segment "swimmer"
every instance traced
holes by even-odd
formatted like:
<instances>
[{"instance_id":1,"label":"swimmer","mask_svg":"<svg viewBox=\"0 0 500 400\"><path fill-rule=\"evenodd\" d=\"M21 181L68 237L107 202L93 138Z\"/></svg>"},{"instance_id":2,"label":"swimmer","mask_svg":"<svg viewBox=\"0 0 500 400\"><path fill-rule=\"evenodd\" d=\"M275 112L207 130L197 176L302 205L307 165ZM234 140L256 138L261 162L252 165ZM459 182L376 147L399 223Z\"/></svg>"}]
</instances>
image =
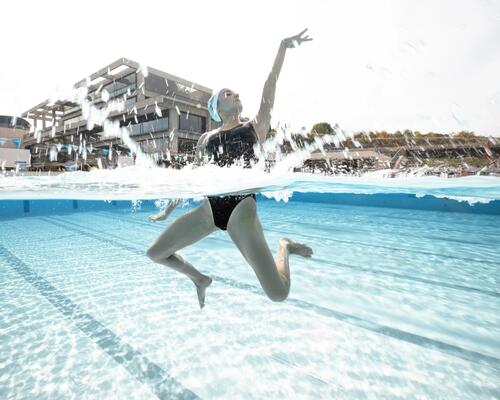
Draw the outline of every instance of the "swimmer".
<instances>
[{"instance_id":1,"label":"swimmer","mask_svg":"<svg viewBox=\"0 0 500 400\"><path fill-rule=\"evenodd\" d=\"M271 301L283 301L288 297L290 286L289 256L293 254L308 257L312 256L312 249L308 246L285 237L280 239L276 258L274 259L265 239L262 227L257 214L256 197L252 194L206 197L198 207L176 219L153 243L147 251L147 256L155 262L171 268L188 276L195 284L200 308L204 308L206 289L213 282L210 277L199 272L196 268L177 253L181 249L198 241L219 229L226 231L247 262L253 269L264 291ZM223 123L218 129L203 133L196 144L196 164L201 165L209 159L219 166L232 165L240 159L244 161L243 168L249 168L255 157L253 146L264 143L270 126L277 82L287 49L296 47L307 41L311 41L305 30L298 34L282 40L270 74L265 83L259 110L255 118L246 122L241 119L242 104L237 93L229 89L225 88L214 94L208 102L208 110L214 120ZM148 218L153 222L166 219L180 201L175 199L165 210Z\"/></svg>"}]
</instances>

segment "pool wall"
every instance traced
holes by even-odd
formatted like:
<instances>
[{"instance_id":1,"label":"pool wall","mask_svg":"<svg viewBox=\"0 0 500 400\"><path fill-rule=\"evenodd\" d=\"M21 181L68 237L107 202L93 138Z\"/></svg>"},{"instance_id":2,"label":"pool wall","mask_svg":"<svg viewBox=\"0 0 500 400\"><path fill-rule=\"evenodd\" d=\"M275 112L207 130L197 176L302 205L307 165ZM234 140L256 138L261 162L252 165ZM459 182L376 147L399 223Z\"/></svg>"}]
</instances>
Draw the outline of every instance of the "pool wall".
<instances>
[{"instance_id":1,"label":"pool wall","mask_svg":"<svg viewBox=\"0 0 500 400\"><path fill-rule=\"evenodd\" d=\"M466 213L500 215L500 201L496 200L488 203L477 203L472 205L467 202L429 196L418 197L413 194L370 194L302 193L294 193L289 202L327 203L360 206L395 208ZM61 214L90 211L109 210L120 208L133 209L131 200L115 200L111 201L97 200L0 200L0 220L11 219L26 216ZM148 209L155 210L154 200L141 200L140 209ZM257 195L258 201L275 201L261 195Z\"/></svg>"},{"instance_id":2,"label":"pool wall","mask_svg":"<svg viewBox=\"0 0 500 400\"><path fill-rule=\"evenodd\" d=\"M439 211L468 213L489 214L500 215L500 200L492 201L488 203L476 203L472 205L467 202L444 198L439 198L429 195L418 197L414 194L361 194L339 193L295 193L290 201L314 202L319 203L341 204L361 206L381 207Z\"/></svg>"}]
</instances>

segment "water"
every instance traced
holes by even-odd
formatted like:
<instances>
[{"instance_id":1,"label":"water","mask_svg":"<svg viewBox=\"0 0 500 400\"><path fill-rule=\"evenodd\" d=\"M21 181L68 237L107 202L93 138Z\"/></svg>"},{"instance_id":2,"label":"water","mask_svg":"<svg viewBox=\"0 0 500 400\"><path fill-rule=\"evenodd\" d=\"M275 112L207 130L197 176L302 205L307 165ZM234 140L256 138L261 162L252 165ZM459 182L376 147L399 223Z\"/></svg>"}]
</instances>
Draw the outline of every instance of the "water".
<instances>
[{"instance_id":1,"label":"water","mask_svg":"<svg viewBox=\"0 0 500 400\"><path fill-rule=\"evenodd\" d=\"M170 221L199 204L191 199L164 222L150 223L146 217L158 211L159 198L201 196L210 185L193 186L176 175L179 171L149 171L149 180L140 169L130 169L122 180L116 171L65 174L54 177L2 177L0 210L0 398L194 398L217 399L417 398L482 399L500 398L500 300L499 261L500 215L498 178L476 177L445 180L424 177L389 179L378 176L328 178L301 174L274 175L263 181L249 173L244 183L226 183L221 174L217 191L230 192L243 186L260 188L266 194L258 196L258 211L270 248L276 252L279 238L286 235L313 247L312 259L291 256L292 286L289 299L282 303L272 303L264 294L254 274L227 235L220 230L179 253L215 281L208 289L205 309L199 309L193 284L185 277L149 260L144 252ZM174 189L160 182L166 172Z\"/></svg>"},{"instance_id":2,"label":"water","mask_svg":"<svg viewBox=\"0 0 500 400\"><path fill-rule=\"evenodd\" d=\"M194 168L190 165L180 170L160 168L147 168L136 166L106 170L95 170L90 173L78 171L65 173L54 176L46 175L0 174L0 199L79 199L126 200L170 198L200 199L207 195L247 192L262 192L268 197L286 201L295 193L406 194L458 200L469 204L488 203L500 200L500 177L488 176L471 176L453 179L418 175L408 175L391 178L385 177L392 171L383 170L358 176L326 176L303 173L292 173L285 169L290 163L282 162L270 174L258 168L248 169L235 167L221 168L214 165L207 165L202 168Z\"/></svg>"}]
</instances>

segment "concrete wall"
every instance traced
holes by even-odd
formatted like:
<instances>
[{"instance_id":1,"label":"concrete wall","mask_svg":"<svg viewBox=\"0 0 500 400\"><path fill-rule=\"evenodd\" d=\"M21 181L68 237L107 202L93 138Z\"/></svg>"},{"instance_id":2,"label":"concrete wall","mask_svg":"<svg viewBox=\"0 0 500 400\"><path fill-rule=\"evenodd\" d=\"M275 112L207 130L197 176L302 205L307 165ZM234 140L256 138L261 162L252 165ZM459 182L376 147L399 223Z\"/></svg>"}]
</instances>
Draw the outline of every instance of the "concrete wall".
<instances>
[{"instance_id":1,"label":"concrete wall","mask_svg":"<svg viewBox=\"0 0 500 400\"><path fill-rule=\"evenodd\" d=\"M30 150L26 149L6 148L0 148L0 168L16 168L16 162L26 163L26 167L31 167L31 155Z\"/></svg>"},{"instance_id":2,"label":"concrete wall","mask_svg":"<svg viewBox=\"0 0 500 400\"><path fill-rule=\"evenodd\" d=\"M2 146L0 142L0 148L8 148L17 149L16 145L12 142L12 139L20 139L21 143L20 148L23 148L23 136L28 132L27 130L8 128L4 127L0 127L0 139L5 138L7 139L7 142Z\"/></svg>"}]
</instances>

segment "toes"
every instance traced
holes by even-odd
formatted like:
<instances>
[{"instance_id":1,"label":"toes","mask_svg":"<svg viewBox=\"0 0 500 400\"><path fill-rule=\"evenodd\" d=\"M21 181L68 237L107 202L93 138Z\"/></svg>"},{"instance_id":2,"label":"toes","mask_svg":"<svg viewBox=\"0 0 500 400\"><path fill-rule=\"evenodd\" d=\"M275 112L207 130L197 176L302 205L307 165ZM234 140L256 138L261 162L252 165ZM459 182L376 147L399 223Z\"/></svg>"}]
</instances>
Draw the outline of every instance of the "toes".
<instances>
[{"instance_id":1,"label":"toes","mask_svg":"<svg viewBox=\"0 0 500 400\"><path fill-rule=\"evenodd\" d=\"M205 301L204 294L198 293L198 302L199 300L200 309L204 307L205 303Z\"/></svg>"}]
</instances>

